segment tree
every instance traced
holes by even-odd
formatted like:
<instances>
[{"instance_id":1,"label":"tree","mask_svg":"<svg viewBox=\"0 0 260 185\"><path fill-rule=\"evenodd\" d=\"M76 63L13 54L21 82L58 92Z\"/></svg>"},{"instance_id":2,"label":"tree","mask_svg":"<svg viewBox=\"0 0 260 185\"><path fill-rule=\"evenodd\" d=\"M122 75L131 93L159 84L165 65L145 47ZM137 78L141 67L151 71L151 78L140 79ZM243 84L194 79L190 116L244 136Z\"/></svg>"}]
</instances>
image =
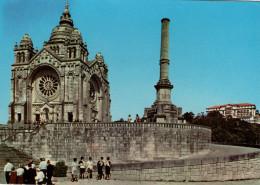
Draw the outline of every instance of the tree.
<instances>
[{"instance_id":1,"label":"tree","mask_svg":"<svg viewBox=\"0 0 260 185\"><path fill-rule=\"evenodd\" d=\"M237 118L233 118L230 116L226 117L226 118L221 115L218 111L212 111L214 112L209 112L207 116L198 116L192 120L192 124L198 125L202 125L210 127L212 130L212 141L215 142L222 142L246 144L255 144L260 143L260 125L258 124L254 124L241 120ZM186 116L188 115L187 113Z\"/></svg>"},{"instance_id":2,"label":"tree","mask_svg":"<svg viewBox=\"0 0 260 185\"><path fill-rule=\"evenodd\" d=\"M192 122L194 118L194 113L192 112L186 112L183 116L186 121L190 123L192 123Z\"/></svg>"},{"instance_id":3,"label":"tree","mask_svg":"<svg viewBox=\"0 0 260 185\"><path fill-rule=\"evenodd\" d=\"M221 113L220 115L220 112L216 111L212 111L208 113L207 116L208 117L222 118L223 117Z\"/></svg>"},{"instance_id":4,"label":"tree","mask_svg":"<svg viewBox=\"0 0 260 185\"><path fill-rule=\"evenodd\" d=\"M65 161L62 160L62 161L57 162L55 166L54 167L53 176L56 177L66 177L68 166L65 165Z\"/></svg>"}]
</instances>

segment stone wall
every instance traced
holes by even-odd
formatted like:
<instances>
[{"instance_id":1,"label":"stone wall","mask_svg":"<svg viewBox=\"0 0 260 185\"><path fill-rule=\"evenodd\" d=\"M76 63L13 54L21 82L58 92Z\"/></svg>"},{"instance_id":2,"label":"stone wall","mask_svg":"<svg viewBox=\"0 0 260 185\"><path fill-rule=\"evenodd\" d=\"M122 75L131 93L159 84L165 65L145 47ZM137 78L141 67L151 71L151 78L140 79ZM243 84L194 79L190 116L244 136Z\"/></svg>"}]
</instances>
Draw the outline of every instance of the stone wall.
<instances>
[{"instance_id":1,"label":"stone wall","mask_svg":"<svg viewBox=\"0 0 260 185\"><path fill-rule=\"evenodd\" d=\"M44 157L53 161L63 160L70 162L75 157L79 158L81 156L87 157L91 156L94 160L98 160L102 156L110 156L114 163L129 162L160 160L170 160L180 158L190 157L195 155L208 153L210 150L211 130L205 127L192 125L149 123L64 123L62 124L49 124L42 127L33 133L24 133L16 134L12 140L8 140L8 145L33 155L34 158Z\"/></svg>"},{"instance_id":2,"label":"stone wall","mask_svg":"<svg viewBox=\"0 0 260 185\"><path fill-rule=\"evenodd\" d=\"M13 134L13 130L6 127L1 127L0 130L0 141L2 141L9 137L9 136Z\"/></svg>"},{"instance_id":3,"label":"stone wall","mask_svg":"<svg viewBox=\"0 0 260 185\"><path fill-rule=\"evenodd\" d=\"M113 165L111 175L112 173L112 179L130 180L155 181L225 181L229 180L250 179L260 178L260 152L254 152L247 154L233 155L225 157L218 157L206 158L206 157L194 159L188 159L165 161L160 161L125 164L117 164Z\"/></svg>"}]
</instances>

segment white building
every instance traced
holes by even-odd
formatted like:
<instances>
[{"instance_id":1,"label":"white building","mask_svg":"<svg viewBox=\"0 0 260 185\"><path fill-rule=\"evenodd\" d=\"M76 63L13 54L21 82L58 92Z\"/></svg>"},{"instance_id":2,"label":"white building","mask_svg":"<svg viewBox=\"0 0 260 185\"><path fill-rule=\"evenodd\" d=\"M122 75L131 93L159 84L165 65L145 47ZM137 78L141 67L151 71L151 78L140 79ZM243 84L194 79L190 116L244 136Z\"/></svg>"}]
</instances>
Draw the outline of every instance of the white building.
<instances>
[{"instance_id":1,"label":"white building","mask_svg":"<svg viewBox=\"0 0 260 185\"><path fill-rule=\"evenodd\" d=\"M206 112L208 113L213 111L217 111L221 114L226 117L228 116L232 116L234 118L238 118L242 120L247 121L253 123L257 121L255 121L256 117L256 107L254 104L246 103L242 103L240 104L231 104L219 105L213 106L209 108L206 108Z\"/></svg>"}]
</instances>

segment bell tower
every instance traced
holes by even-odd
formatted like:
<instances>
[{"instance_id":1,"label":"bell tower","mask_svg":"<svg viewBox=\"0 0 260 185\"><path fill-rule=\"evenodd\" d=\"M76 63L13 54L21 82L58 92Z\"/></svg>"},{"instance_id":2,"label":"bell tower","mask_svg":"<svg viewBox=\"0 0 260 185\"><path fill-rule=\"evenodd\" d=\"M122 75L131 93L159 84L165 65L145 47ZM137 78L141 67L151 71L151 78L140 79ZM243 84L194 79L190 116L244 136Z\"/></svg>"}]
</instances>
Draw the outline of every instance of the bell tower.
<instances>
[{"instance_id":1,"label":"bell tower","mask_svg":"<svg viewBox=\"0 0 260 185\"><path fill-rule=\"evenodd\" d=\"M34 52L33 43L31 39L27 33L22 37L20 44L18 49L18 46L16 42L14 50L15 54L15 64L21 64L28 63L29 61L35 53Z\"/></svg>"}]
</instances>

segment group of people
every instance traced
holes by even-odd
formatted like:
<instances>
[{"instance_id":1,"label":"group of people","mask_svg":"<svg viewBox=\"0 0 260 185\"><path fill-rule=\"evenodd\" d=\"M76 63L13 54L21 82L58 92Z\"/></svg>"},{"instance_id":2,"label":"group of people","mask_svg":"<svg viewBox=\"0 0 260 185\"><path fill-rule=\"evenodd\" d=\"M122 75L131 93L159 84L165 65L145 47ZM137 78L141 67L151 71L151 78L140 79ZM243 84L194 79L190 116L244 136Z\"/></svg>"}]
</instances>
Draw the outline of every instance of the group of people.
<instances>
[{"instance_id":1,"label":"group of people","mask_svg":"<svg viewBox=\"0 0 260 185\"><path fill-rule=\"evenodd\" d=\"M140 122L140 118L138 114L136 114L136 118L134 122ZM130 114L128 117L128 122L133 122Z\"/></svg>"},{"instance_id":2,"label":"group of people","mask_svg":"<svg viewBox=\"0 0 260 185\"><path fill-rule=\"evenodd\" d=\"M85 177L85 175L84 175L87 168L87 172L88 176L87 175L88 180L92 179L93 167L94 167L93 162L91 157L88 158L90 159L86 162L84 161L84 157L81 157L80 161L78 163L76 158L73 159L72 168L72 175L71 180L72 182L76 181L77 183L78 179L78 169L79 171L79 179L84 179ZM107 157L107 159L104 163L104 159L102 156L99 161L97 163L97 169L98 173L96 178L98 179L96 180L102 180L100 179L105 178L106 180L110 180L111 173L110 172L111 166L111 162L109 157ZM106 176L104 177L103 169L105 166L105 172Z\"/></svg>"},{"instance_id":3,"label":"group of people","mask_svg":"<svg viewBox=\"0 0 260 185\"><path fill-rule=\"evenodd\" d=\"M18 168L16 170L12 163L11 164L9 159L6 159L6 164L4 168L5 175L7 184L42 184L53 185L52 181L50 180L52 179L54 166L51 164L49 160L46 163L45 158L40 158L41 161L38 168L35 167L37 166L33 163L33 159L28 162L26 162L26 166L22 165L24 164L19 164Z\"/></svg>"},{"instance_id":4,"label":"group of people","mask_svg":"<svg viewBox=\"0 0 260 185\"><path fill-rule=\"evenodd\" d=\"M33 123L34 127L38 127L37 128L51 122L51 121L46 120L44 121L40 121L42 120L38 121L34 121Z\"/></svg>"}]
</instances>

